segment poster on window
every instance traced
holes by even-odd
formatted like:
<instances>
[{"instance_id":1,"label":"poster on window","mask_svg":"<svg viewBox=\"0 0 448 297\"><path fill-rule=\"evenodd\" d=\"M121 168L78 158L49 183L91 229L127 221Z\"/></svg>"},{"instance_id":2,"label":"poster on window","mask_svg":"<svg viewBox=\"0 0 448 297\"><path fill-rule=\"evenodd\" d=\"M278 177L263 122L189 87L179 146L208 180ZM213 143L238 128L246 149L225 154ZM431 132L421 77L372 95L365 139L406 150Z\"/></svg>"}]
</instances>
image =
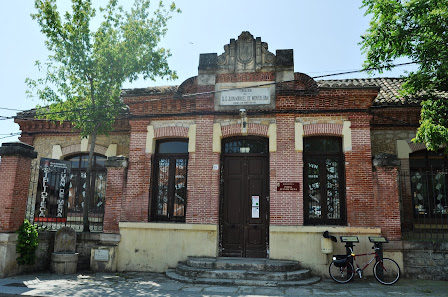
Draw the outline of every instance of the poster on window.
<instances>
[{"instance_id":1,"label":"poster on window","mask_svg":"<svg viewBox=\"0 0 448 297\"><path fill-rule=\"evenodd\" d=\"M67 205L69 190L69 180L71 168L71 162L53 159L42 158L40 162L37 193L34 218L35 217L34 221L49 222L65 222L67 215Z\"/></svg>"}]
</instances>

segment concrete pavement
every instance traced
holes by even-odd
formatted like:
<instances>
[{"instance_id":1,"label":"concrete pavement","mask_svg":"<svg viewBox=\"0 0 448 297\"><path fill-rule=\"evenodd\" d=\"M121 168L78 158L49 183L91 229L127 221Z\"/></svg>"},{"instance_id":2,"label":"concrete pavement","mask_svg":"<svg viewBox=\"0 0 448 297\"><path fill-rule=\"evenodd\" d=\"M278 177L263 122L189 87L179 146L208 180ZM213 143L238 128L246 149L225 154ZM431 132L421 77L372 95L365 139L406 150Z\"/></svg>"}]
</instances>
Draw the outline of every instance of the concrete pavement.
<instances>
[{"instance_id":1,"label":"concrete pavement","mask_svg":"<svg viewBox=\"0 0 448 297\"><path fill-rule=\"evenodd\" d=\"M395 285L389 286L381 285L373 279L362 280L356 279L347 284L338 284L326 278L317 284L301 287L268 287L195 285L182 283L168 279L164 274L141 272L113 273L100 273L86 272L72 275L59 275L47 273L40 273L23 275L0 279L0 296L81 296L85 297L96 296L141 296L174 297L180 296L189 297L207 296L214 297L227 296L231 297L294 296L435 296L448 296L448 282L440 281L414 280L401 279Z\"/></svg>"}]
</instances>

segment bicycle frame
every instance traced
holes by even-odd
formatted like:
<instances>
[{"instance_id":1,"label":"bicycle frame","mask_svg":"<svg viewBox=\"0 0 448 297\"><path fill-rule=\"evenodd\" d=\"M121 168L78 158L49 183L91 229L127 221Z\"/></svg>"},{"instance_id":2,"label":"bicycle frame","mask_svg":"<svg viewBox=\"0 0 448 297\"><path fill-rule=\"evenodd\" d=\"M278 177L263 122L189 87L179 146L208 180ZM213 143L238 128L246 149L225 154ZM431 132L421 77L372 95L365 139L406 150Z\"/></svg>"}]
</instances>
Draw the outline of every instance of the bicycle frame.
<instances>
[{"instance_id":1,"label":"bicycle frame","mask_svg":"<svg viewBox=\"0 0 448 297\"><path fill-rule=\"evenodd\" d=\"M383 258L382 253L382 248L381 243L387 242L387 239L380 237L368 238L374 244L373 248L374 252L355 255L353 247L354 247L353 242L358 242L357 236L343 238L341 235L341 241L346 243L347 255L334 255L332 261L329 266L329 273L331 277L335 282L343 284L352 280L356 273L362 280L364 271L375 259L376 261L373 266L373 275L377 281L385 285L391 285L397 282L400 277L400 267L393 259L387 258ZM372 255L374 256L361 268L357 261L357 257L365 256L369 256Z\"/></svg>"},{"instance_id":2,"label":"bicycle frame","mask_svg":"<svg viewBox=\"0 0 448 297\"><path fill-rule=\"evenodd\" d=\"M372 253L368 253L360 254L356 255L354 252L352 247L349 247L351 254L347 256L348 258L351 257L353 258L353 261L356 266L355 269L361 269L362 272L363 271L376 259L381 262L380 258L376 250ZM362 268L360 268L356 260L356 257L364 256L368 256L369 255L376 255Z\"/></svg>"}]
</instances>

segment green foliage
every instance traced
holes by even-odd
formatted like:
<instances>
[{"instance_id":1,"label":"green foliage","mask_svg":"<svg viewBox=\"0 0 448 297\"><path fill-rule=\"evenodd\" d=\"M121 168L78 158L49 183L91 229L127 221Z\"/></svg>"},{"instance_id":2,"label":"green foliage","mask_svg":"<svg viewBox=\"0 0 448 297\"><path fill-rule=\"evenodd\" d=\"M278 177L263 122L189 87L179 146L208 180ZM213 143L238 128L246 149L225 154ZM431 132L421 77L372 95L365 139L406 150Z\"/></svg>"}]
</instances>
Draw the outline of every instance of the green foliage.
<instances>
[{"instance_id":1,"label":"green foliage","mask_svg":"<svg viewBox=\"0 0 448 297\"><path fill-rule=\"evenodd\" d=\"M16 247L16 252L21 255L16 259L19 265L25 265L34 264L36 259L36 252L38 245L38 234L37 227L29 222L28 220L24 220L23 224L19 228L17 232L18 234L18 241Z\"/></svg>"},{"instance_id":2,"label":"green foliage","mask_svg":"<svg viewBox=\"0 0 448 297\"><path fill-rule=\"evenodd\" d=\"M363 0L363 7L367 8L366 15L372 15L370 27L362 37L361 45L364 52L367 56L364 65L366 69L378 68L389 70L392 66L395 59L402 57L407 57L418 64L418 70L408 73L403 86L403 96L424 96L421 115L421 125L414 140L418 142L424 142L429 149L436 150L448 143L447 131L448 127L447 119L448 99L440 97L440 91L448 92L448 0Z\"/></svg>"},{"instance_id":3,"label":"green foliage","mask_svg":"<svg viewBox=\"0 0 448 297\"><path fill-rule=\"evenodd\" d=\"M90 175L97 134L106 134L112 130L116 119L122 114L125 108L120 96L123 83L127 81L133 82L141 75L146 79L155 80L156 77L176 78L176 73L169 68L167 60L171 55L169 50L159 46L161 39L167 33L167 23L173 12L179 12L174 3L166 8L161 0L155 10L151 11L149 0L135 0L132 9L128 12L118 5L118 0L109 0L107 6L98 10L102 20L95 31L92 24L97 12L91 5L91 0L72 0L72 12L67 12L61 17L55 0L35 0L36 13L31 15L38 23L42 32L46 37L46 47L51 53L45 63L35 62L39 69L45 73L44 77L39 79L27 78L26 82L28 86L27 94L31 97L36 96L45 102L44 107L38 107L37 114L39 118L59 122L70 122L80 133L83 138L91 135L88 165L86 171L86 199L83 211L84 231L89 231L88 212L88 200L92 191Z\"/></svg>"},{"instance_id":4,"label":"green foliage","mask_svg":"<svg viewBox=\"0 0 448 297\"><path fill-rule=\"evenodd\" d=\"M110 0L107 6L98 10L102 20L96 30L92 29L92 23L97 13L89 0L72 0L72 11L60 16L55 0L35 0L36 13L32 14L32 18L38 22L42 32L46 37L46 47L51 53L45 63L35 62L40 71L44 72L44 77L39 79L27 78L26 82L28 86L27 94L31 97L36 96L46 103L38 109L39 117L54 121L68 121L81 131L81 136L86 137L94 132L100 134L106 133L112 129L116 118L124 109L120 96L122 86L125 81L135 81L141 74L146 79L153 80L158 77L176 78L176 73L169 69L167 59L171 56L170 51L158 45L167 31L167 22L177 7L173 4L167 8L160 2L155 10L151 12L149 0L135 0L134 5L130 12L125 11L116 0Z\"/></svg>"},{"instance_id":5,"label":"green foliage","mask_svg":"<svg viewBox=\"0 0 448 297\"><path fill-rule=\"evenodd\" d=\"M445 145L445 153L448 154L448 99L443 98L441 99L436 99L426 100L422 102L421 119L420 124L414 141L425 143L428 149L435 151L439 150L441 145Z\"/></svg>"}]
</instances>

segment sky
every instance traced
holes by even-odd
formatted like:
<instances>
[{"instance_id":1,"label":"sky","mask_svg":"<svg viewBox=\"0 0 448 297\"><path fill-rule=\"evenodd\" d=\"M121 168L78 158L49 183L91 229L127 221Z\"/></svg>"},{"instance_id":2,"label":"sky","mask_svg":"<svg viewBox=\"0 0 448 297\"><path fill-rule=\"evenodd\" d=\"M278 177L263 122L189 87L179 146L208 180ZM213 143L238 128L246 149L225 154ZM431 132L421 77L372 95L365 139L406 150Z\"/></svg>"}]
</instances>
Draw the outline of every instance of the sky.
<instances>
[{"instance_id":1,"label":"sky","mask_svg":"<svg viewBox=\"0 0 448 297\"><path fill-rule=\"evenodd\" d=\"M329 74L361 69L366 56L362 53L359 43L362 35L369 26L370 16L364 16L366 10L361 7L361 1L351 0L231 0L223 1L201 0L177 0L175 5L182 10L182 14L175 14L168 24L168 32L160 45L171 50L172 56L169 61L170 68L177 72L179 78L173 82L164 80L150 81L140 80L125 84L122 88L141 88L166 85L178 85L190 77L196 76L200 53L213 53L222 54L224 45L228 44L232 38L237 39L241 32L248 31L255 37L261 37L262 42L267 42L271 52L275 54L277 49L293 49L295 72L302 72L312 77ZM0 36L2 40L0 50L0 143L17 141L19 137L10 135L20 132L19 127L12 119L4 119L16 115L18 111L31 109L42 102L35 98L27 98L25 79L42 77L35 66L37 60L44 62L49 54L45 47L45 38L36 22L29 15L34 12L34 0L0 0ZM412 69L412 66L403 66L376 76L397 77ZM365 72L328 77L328 79L361 78L368 77ZM70 10L70 0L57 0L60 11ZM91 0L95 7L105 6L108 0ZM131 0L120 0L124 7L130 7ZM153 0L154 5L159 1ZM172 1L165 1L168 5Z\"/></svg>"}]
</instances>

